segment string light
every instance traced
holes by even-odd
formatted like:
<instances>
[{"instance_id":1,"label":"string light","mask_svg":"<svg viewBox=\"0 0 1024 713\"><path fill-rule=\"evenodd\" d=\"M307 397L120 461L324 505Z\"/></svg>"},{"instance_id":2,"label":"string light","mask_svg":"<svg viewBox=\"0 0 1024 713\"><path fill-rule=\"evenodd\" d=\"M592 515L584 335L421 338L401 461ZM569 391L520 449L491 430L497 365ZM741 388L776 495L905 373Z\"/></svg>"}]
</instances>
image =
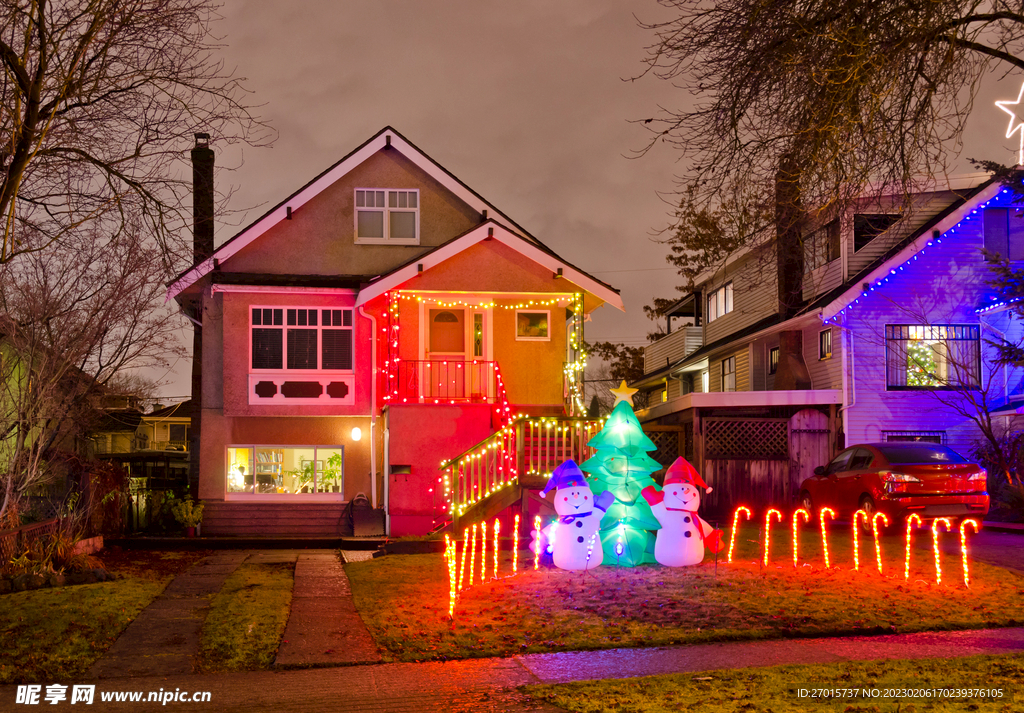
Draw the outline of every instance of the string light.
<instances>
[{"instance_id":1,"label":"string light","mask_svg":"<svg viewBox=\"0 0 1024 713\"><path fill-rule=\"evenodd\" d=\"M500 522L496 517L493 524L494 542L494 571L493 578L498 579L499 542Z\"/></svg>"},{"instance_id":2,"label":"string light","mask_svg":"<svg viewBox=\"0 0 1024 713\"><path fill-rule=\"evenodd\" d=\"M912 531L915 520L919 527L922 523L921 519L917 513L913 513L906 519L905 552L905 580L909 580L911 552Z\"/></svg>"},{"instance_id":3,"label":"string light","mask_svg":"<svg viewBox=\"0 0 1024 713\"><path fill-rule=\"evenodd\" d=\"M419 303L428 304L444 308L451 308L468 307L480 309L498 308L503 309L527 309L533 307L545 307L566 305L573 299L568 295L563 295L549 299L531 299L514 303L490 301L486 302L471 298L465 300L436 298L423 293L407 292L400 292L399 296L401 299L414 300Z\"/></svg>"},{"instance_id":4,"label":"string light","mask_svg":"<svg viewBox=\"0 0 1024 713\"><path fill-rule=\"evenodd\" d=\"M960 537L960 544L965 586L969 588L969 575L967 551L966 532L966 528L969 524L973 529L976 534L979 530L979 525L977 520L971 519L966 519L961 521L959 529Z\"/></svg>"},{"instance_id":5,"label":"string light","mask_svg":"<svg viewBox=\"0 0 1024 713\"><path fill-rule=\"evenodd\" d=\"M931 525L933 544L933 550L936 574L936 585L941 584L941 568L939 544L939 534L938 527L941 523L946 529L946 531L950 531L952 526L948 518L936 518Z\"/></svg>"},{"instance_id":6,"label":"string light","mask_svg":"<svg viewBox=\"0 0 1024 713\"><path fill-rule=\"evenodd\" d=\"M770 542L770 527L772 516L775 515L781 524L783 517L781 512L773 508L768 510L765 521L764 541L763 564L766 568L769 562Z\"/></svg>"},{"instance_id":7,"label":"string light","mask_svg":"<svg viewBox=\"0 0 1024 713\"><path fill-rule=\"evenodd\" d=\"M821 528L825 564L825 569L830 569L830 562L828 544L827 532L825 515L828 514L831 518L835 519L835 512L830 508L824 507L820 510L819 517Z\"/></svg>"},{"instance_id":8,"label":"string light","mask_svg":"<svg viewBox=\"0 0 1024 713\"><path fill-rule=\"evenodd\" d=\"M480 580L481 584L485 581L486 577L487 565L487 524L485 520L484 522L481 522L481 532L480 555L481 559Z\"/></svg>"},{"instance_id":9,"label":"string light","mask_svg":"<svg viewBox=\"0 0 1024 713\"><path fill-rule=\"evenodd\" d=\"M801 517L805 523L810 521L810 513L802 507L794 511L792 518L792 546L793 564L794 568L798 567L798 524Z\"/></svg>"},{"instance_id":10,"label":"string light","mask_svg":"<svg viewBox=\"0 0 1024 713\"><path fill-rule=\"evenodd\" d=\"M451 541L448 535L444 535L446 544L445 551L445 556L448 565L449 579L449 618L454 621L454 612L457 596L456 567L456 560L455 543Z\"/></svg>"},{"instance_id":11,"label":"string light","mask_svg":"<svg viewBox=\"0 0 1024 713\"><path fill-rule=\"evenodd\" d=\"M514 518L514 529L512 535L512 547L513 551L512 566L512 573L514 577L517 573L519 545L519 537L520 515L517 513Z\"/></svg>"},{"instance_id":12,"label":"string light","mask_svg":"<svg viewBox=\"0 0 1024 713\"><path fill-rule=\"evenodd\" d=\"M477 524L473 524L471 530L469 550L469 575L468 586L472 587L474 583L475 569L475 547L477 528Z\"/></svg>"},{"instance_id":13,"label":"string light","mask_svg":"<svg viewBox=\"0 0 1024 713\"><path fill-rule=\"evenodd\" d=\"M467 562L467 551L469 528L465 528L462 543L463 543L459 565L458 590L462 590L465 578L465 570Z\"/></svg>"},{"instance_id":14,"label":"string light","mask_svg":"<svg viewBox=\"0 0 1024 713\"><path fill-rule=\"evenodd\" d=\"M888 518L883 512L876 512L872 518L872 526L874 538L877 570L881 573L883 569L882 567L881 548L881 542L879 534L878 521L881 517L884 526L888 526L889 522Z\"/></svg>"},{"instance_id":15,"label":"string light","mask_svg":"<svg viewBox=\"0 0 1024 713\"><path fill-rule=\"evenodd\" d=\"M727 562L732 564L739 516L742 511L745 514L746 520L750 520L751 516L751 512L746 506L738 506L734 512L732 527L728 552L727 557Z\"/></svg>"},{"instance_id":16,"label":"string light","mask_svg":"<svg viewBox=\"0 0 1024 713\"><path fill-rule=\"evenodd\" d=\"M533 569L537 570L539 566L539 562L541 546L541 520L539 515L534 517L534 565Z\"/></svg>"},{"instance_id":17,"label":"string light","mask_svg":"<svg viewBox=\"0 0 1024 713\"><path fill-rule=\"evenodd\" d=\"M855 570L859 572L859 528L860 520L863 518L866 527L868 523L868 513L862 509L855 513L853 525L853 550ZM877 541L877 534L876 536L876 543Z\"/></svg>"}]
</instances>

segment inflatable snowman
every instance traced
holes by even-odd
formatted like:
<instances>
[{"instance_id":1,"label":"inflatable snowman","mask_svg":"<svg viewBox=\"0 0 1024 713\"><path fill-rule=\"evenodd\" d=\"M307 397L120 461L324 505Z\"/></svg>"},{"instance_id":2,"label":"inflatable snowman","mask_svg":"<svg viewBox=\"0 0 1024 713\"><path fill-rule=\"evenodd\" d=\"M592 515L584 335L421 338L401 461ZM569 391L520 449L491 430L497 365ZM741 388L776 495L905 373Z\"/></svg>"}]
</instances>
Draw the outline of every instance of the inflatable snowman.
<instances>
[{"instance_id":1,"label":"inflatable snowman","mask_svg":"<svg viewBox=\"0 0 1024 713\"><path fill-rule=\"evenodd\" d=\"M697 513L701 497L697 486L711 490L692 466L680 456L667 470L663 491L658 492L652 485L644 488L641 492L661 526L657 533L654 552L655 558L660 564L673 567L695 565L703 561L705 546L714 552L723 550L722 533L700 518Z\"/></svg>"},{"instance_id":2,"label":"inflatable snowman","mask_svg":"<svg viewBox=\"0 0 1024 713\"><path fill-rule=\"evenodd\" d=\"M555 566L567 570L589 570L602 565L603 550L599 532L601 520L607 509L614 501L614 495L607 491L595 498L582 472L574 461L568 460L555 469L541 494L544 498L550 491L555 490L554 506L559 519L542 530L542 538L552 555Z\"/></svg>"}]
</instances>

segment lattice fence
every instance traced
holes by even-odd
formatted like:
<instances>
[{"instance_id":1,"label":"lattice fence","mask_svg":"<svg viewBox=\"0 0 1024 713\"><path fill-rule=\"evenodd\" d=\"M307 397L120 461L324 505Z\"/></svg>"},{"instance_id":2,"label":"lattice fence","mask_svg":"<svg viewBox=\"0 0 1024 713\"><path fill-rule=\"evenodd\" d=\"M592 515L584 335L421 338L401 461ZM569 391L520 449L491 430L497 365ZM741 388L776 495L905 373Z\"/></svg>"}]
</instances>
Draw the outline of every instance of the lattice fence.
<instances>
[{"instance_id":1,"label":"lattice fence","mask_svg":"<svg viewBox=\"0 0 1024 713\"><path fill-rule=\"evenodd\" d=\"M681 455L678 448L679 438L679 431L653 431L645 433L658 448L657 450L648 454L664 467L666 467L676 460Z\"/></svg>"},{"instance_id":2,"label":"lattice fence","mask_svg":"<svg viewBox=\"0 0 1024 713\"><path fill-rule=\"evenodd\" d=\"M743 420L709 420L704 423L705 439L705 457L711 459L748 459L785 460L789 459L788 436L788 420L762 419L747 419Z\"/></svg>"}]
</instances>

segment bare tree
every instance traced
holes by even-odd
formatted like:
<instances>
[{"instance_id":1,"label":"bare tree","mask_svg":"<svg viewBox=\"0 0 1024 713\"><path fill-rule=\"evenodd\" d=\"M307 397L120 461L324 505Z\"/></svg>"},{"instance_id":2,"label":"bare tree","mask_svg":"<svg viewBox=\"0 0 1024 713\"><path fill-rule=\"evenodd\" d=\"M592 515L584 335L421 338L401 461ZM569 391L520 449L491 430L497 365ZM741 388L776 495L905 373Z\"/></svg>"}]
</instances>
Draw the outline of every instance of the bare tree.
<instances>
[{"instance_id":1,"label":"bare tree","mask_svg":"<svg viewBox=\"0 0 1024 713\"><path fill-rule=\"evenodd\" d=\"M944 176L957 149L982 78L993 68L1023 69L1024 17L1019 2L1004 0L941 0L924 3L901 0L726 0L712 3L695 0L659 0L676 14L668 22L646 25L657 37L648 50L647 71L674 83L692 97L692 106L666 110L646 122L653 133L650 145L667 142L689 160L690 169L679 178L684 202L670 239L697 266L713 264L721 248L770 240L773 226L780 244L793 243L783 256L798 254L800 226L830 212L837 215L863 195L904 195L906 206L919 178ZM725 206L742 183L754 215L763 214L763 205L775 202L774 221L754 221L749 232L725 225L720 238L707 244L699 223L705 213ZM797 302L795 292L780 281L780 301Z\"/></svg>"},{"instance_id":2,"label":"bare tree","mask_svg":"<svg viewBox=\"0 0 1024 713\"><path fill-rule=\"evenodd\" d=\"M161 247L166 273L192 263L183 229L192 218L183 208L190 191L187 173L179 163L196 130L209 133L222 144L240 141L256 145L267 140L266 126L251 113L243 86L215 57L217 45L210 28L218 6L210 0L8 0L0 10L0 208L3 224L0 265L26 252L47 249L84 225L95 225L95 234L116 235L125 231L143 231Z\"/></svg>"},{"instance_id":3,"label":"bare tree","mask_svg":"<svg viewBox=\"0 0 1024 713\"><path fill-rule=\"evenodd\" d=\"M163 366L183 351L174 334L179 318L163 308L163 254L157 245L141 237L137 227L106 237L85 229L64 233L61 250L36 250L32 241L20 255L0 266L0 313L4 314L0 338L0 521L36 484L46 481L48 467L60 450L73 451L95 421L99 399L114 376L132 367Z\"/></svg>"}]
</instances>

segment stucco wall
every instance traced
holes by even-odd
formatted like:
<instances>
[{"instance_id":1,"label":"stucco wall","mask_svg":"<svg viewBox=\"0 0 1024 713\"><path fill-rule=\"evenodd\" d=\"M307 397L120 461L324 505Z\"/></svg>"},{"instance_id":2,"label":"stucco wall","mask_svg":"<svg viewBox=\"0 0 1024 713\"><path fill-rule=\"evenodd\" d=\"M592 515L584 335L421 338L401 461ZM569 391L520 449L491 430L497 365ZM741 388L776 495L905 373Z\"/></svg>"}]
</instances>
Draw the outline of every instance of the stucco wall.
<instances>
[{"instance_id":1,"label":"stucco wall","mask_svg":"<svg viewBox=\"0 0 1024 713\"><path fill-rule=\"evenodd\" d=\"M324 275L378 275L389 271L429 249L465 232L480 222L481 216L394 149L381 150L300 208L293 210L292 219L281 221L258 239L221 264L221 269L230 272ZM356 245L354 238L354 192L356 188L420 189L420 246L377 245Z\"/></svg>"}]
</instances>

